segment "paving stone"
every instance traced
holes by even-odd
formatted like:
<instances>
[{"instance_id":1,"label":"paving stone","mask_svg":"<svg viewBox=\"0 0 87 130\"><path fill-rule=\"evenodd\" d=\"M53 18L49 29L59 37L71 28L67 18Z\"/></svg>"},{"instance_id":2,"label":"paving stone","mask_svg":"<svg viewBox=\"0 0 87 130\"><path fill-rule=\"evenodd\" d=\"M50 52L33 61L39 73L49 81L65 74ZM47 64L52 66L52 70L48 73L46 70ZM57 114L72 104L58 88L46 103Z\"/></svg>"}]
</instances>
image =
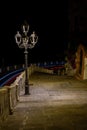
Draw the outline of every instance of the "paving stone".
<instances>
[{"instance_id":1,"label":"paving stone","mask_svg":"<svg viewBox=\"0 0 87 130\"><path fill-rule=\"evenodd\" d=\"M0 130L87 130L87 81L79 81L72 77L60 77L55 75L55 76L36 73L30 77L30 83L34 83L32 84L34 85L30 86L30 95L24 95L24 91L21 91L19 101L16 107L15 107L13 115L9 115L7 119L3 123L0 127Z\"/></svg>"}]
</instances>

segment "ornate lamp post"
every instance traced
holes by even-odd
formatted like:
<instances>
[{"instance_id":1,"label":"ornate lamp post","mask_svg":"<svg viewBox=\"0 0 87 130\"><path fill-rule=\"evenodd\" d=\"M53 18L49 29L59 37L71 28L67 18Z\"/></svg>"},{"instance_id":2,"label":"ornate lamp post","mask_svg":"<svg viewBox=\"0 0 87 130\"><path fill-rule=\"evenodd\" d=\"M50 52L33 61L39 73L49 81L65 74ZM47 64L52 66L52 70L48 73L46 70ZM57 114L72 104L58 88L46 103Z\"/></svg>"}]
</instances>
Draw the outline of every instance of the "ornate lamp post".
<instances>
[{"instance_id":1,"label":"ornate lamp post","mask_svg":"<svg viewBox=\"0 0 87 130\"><path fill-rule=\"evenodd\" d=\"M25 57L25 95L28 95L29 93L29 83L28 72L27 67L28 69L28 48L32 49L34 47L38 40L38 36L36 35L34 31L33 32L29 37L28 34L29 30L29 26L26 22L22 27L23 34L21 35L18 30L16 36L15 34L15 39L17 44L19 48L23 48L26 50L24 51Z\"/></svg>"}]
</instances>

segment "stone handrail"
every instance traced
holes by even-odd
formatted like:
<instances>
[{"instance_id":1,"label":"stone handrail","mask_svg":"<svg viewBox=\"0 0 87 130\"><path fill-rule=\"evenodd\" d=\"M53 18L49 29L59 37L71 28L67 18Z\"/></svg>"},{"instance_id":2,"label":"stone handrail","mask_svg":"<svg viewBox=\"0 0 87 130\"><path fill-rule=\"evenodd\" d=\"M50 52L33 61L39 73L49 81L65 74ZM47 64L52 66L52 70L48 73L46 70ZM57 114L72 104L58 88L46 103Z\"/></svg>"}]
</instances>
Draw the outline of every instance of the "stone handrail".
<instances>
[{"instance_id":1,"label":"stone handrail","mask_svg":"<svg viewBox=\"0 0 87 130\"><path fill-rule=\"evenodd\" d=\"M9 86L4 86L4 87L0 89L0 124L8 115L9 114L13 114L14 108L19 100L20 92L20 91L24 89L25 79L25 72L22 72L17 78L16 76L16 80ZM28 70L29 74L29 76L36 71L39 72L49 73L51 74L54 72L51 70L49 70L35 66L36 65L31 65Z\"/></svg>"}]
</instances>

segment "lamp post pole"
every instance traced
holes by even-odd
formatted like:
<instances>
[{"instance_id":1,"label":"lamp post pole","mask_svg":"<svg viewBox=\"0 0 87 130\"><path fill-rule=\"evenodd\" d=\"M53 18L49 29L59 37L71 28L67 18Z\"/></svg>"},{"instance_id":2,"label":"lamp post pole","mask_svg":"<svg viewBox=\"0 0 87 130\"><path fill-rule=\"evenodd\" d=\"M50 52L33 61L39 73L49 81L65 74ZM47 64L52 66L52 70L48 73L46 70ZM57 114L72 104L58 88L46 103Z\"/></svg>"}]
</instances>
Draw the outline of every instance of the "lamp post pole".
<instances>
[{"instance_id":1,"label":"lamp post pole","mask_svg":"<svg viewBox=\"0 0 87 130\"><path fill-rule=\"evenodd\" d=\"M38 40L38 36L36 35L34 31L33 32L30 36L27 35L29 30L29 26L26 22L22 27L23 35L20 34L18 30L16 36L15 34L15 38L17 45L20 47L18 48L23 48L26 50L24 51L25 57L25 95L26 95L30 94L29 89L29 80L28 75L29 77L28 72L28 48L32 49L34 47Z\"/></svg>"},{"instance_id":2,"label":"lamp post pole","mask_svg":"<svg viewBox=\"0 0 87 130\"><path fill-rule=\"evenodd\" d=\"M28 68L27 70L28 66L28 52L26 48L24 54L25 52L25 94L29 94L29 85L28 72Z\"/></svg>"}]
</instances>

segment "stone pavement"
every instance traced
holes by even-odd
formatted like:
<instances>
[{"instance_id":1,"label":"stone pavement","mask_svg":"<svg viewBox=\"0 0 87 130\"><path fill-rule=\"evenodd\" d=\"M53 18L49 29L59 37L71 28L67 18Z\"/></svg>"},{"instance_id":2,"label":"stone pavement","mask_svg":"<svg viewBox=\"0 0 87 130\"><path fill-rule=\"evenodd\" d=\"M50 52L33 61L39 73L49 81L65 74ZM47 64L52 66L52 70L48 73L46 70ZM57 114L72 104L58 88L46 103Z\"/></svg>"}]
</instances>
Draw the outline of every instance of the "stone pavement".
<instances>
[{"instance_id":1,"label":"stone pavement","mask_svg":"<svg viewBox=\"0 0 87 130\"><path fill-rule=\"evenodd\" d=\"M15 107L13 115L9 115L6 121L5 120L1 126L0 125L0 130L87 130L87 80L83 81L81 81L77 80L72 77L63 76L51 75L39 73L36 73L30 77L30 95L24 95L24 91L21 92L19 101L16 107Z\"/></svg>"}]
</instances>

